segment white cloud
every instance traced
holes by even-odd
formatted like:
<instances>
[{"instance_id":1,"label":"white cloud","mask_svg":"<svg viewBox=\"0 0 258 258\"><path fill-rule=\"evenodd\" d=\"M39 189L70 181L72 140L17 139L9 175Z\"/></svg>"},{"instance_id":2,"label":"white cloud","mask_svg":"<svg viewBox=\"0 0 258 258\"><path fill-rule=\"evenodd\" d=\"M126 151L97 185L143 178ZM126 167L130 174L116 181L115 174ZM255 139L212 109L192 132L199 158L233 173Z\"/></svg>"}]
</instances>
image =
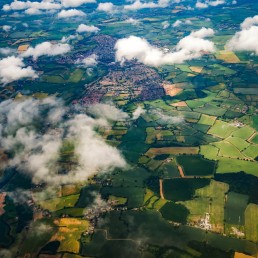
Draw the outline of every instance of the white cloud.
<instances>
[{"instance_id":1,"label":"white cloud","mask_svg":"<svg viewBox=\"0 0 258 258\"><path fill-rule=\"evenodd\" d=\"M178 20L175 21L172 26L174 27L178 27L182 25L191 25L192 24L191 20L188 20L188 19L184 21Z\"/></svg>"},{"instance_id":2,"label":"white cloud","mask_svg":"<svg viewBox=\"0 0 258 258\"><path fill-rule=\"evenodd\" d=\"M258 15L257 15L253 17L249 17L244 20L241 24L240 27L241 25L241 29L250 29L253 25L257 25L258 27Z\"/></svg>"},{"instance_id":3,"label":"white cloud","mask_svg":"<svg viewBox=\"0 0 258 258\"><path fill-rule=\"evenodd\" d=\"M26 13L24 14L33 15L39 15L44 13L38 9L34 8L30 8L24 11Z\"/></svg>"},{"instance_id":4,"label":"white cloud","mask_svg":"<svg viewBox=\"0 0 258 258\"><path fill-rule=\"evenodd\" d=\"M139 24L141 22L138 20L133 18L129 18L127 19L122 22L127 23L134 25L135 26Z\"/></svg>"},{"instance_id":5,"label":"white cloud","mask_svg":"<svg viewBox=\"0 0 258 258\"><path fill-rule=\"evenodd\" d=\"M118 109L113 105L99 103L91 106L88 109L89 113L97 117L98 118L104 118L111 121L123 121L127 119L128 119L128 114Z\"/></svg>"},{"instance_id":6,"label":"white cloud","mask_svg":"<svg viewBox=\"0 0 258 258\"><path fill-rule=\"evenodd\" d=\"M116 12L117 8L114 4L110 2L105 2L107 3L99 3L99 4L97 8L98 11L103 11L108 13L112 13Z\"/></svg>"},{"instance_id":7,"label":"white cloud","mask_svg":"<svg viewBox=\"0 0 258 258\"><path fill-rule=\"evenodd\" d=\"M93 67L97 65L98 63L97 58L98 60L98 56L95 54L93 54L81 60L77 60L76 63L76 64L80 64L87 68L89 67Z\"/></svg>"},{"instance_id":8,"label":"white cloud","mask_svg":"<svg viewBox=\"0 0 258 258\"><path fill-rule=\"evenodd\" d=\"M170 25L168 21L163 21L165 22L162 22L163 29L167 29Z\"/></svg>"},{"instance_id":9,"label":"white cloud","mask_svg":"<svg viewBox=\"0 0 258 258\"><path fill-rule=\"evenodd\" d=\"M203 2L198 0L196 3L195 7L200 9L204 9L209 7L210 6L216 6L221 5L226 3L225 0L207 0Z\"/></svg>"},{"instance_id":10,"label":"white cloud","mask_svg":"<svg viewBox=\"0 0 258 258\"><path fill-rule=\"evenodd\" d=\"M12 27L8 25L3 25L2 29L6 32L9 32L10 31Z\"/></svg>"},{"instance_id":11,"label":"white cloud","mask_svg":"<svg viewBox=\"0 0 258 258\"><path fill-rule=\"evenodd\" d=\"M192 21L188 19L186 21L185 19L185 24L190 25L192 25Z\"/></svg>"},{"instance_id":12,"label":"white cloud","mask_svg":"<svg viewBox=\"0 0 258 258\"><path fill-rule=\"evenodd\" d=\"M22 59L22 58L17 57L13 56L11 56L0 60L0 81L5 84L25 78L36 78L38 77L35 71L29 66L30 67L25 67L25 65Z\"/></svg>"},{"instance_id":13,"label":"white cloud","mask_svg":"<svg viewBox=\"0 0 258 258\"><path fill-rule=\"evenodd\" d=\"M34 60L43 55L51 56L62 55L70 51L71 49L70 45L68 44L60 44L62 43L57 44L53 44L49 42L44 42L37 45L33 48L34 47L29 47L22 55L23 57L27 57L32 56Z\"/></svg>"},{"instance_id":14,"label":"white cloud","mask_svg":"<svg viewBox=\"0 0 258 258\"><path fill-rule=\"evenodd\" d=\"M66 8L71 7L77 7L87 3L96 3L96 0L61 0L62 5Z\"/></svg>"},{"instance_id":15,"label":"white cloud","mask_svg":"<svg viewBox=\"0 0 258 258\"><path fill-rule=\"evenodd\" d=\"M209 5L212 6L216 6L220 5L225 4L225 0L217 0L213 1L209 1Z\"/></svg>"},{"instance_id":16,"label":"white cloud","mask_svg":"<svg viewBox=\"0 0 258 258\"><path fill-rule=\"evenodd\" d=\"M43 0L40 2L24 1L26 2L21 1L17 0L19 1L15 1L10 4L8 4L4 5L2 9L5 11L9 11L13 10L14 11L21 10L25 10L31 8L39 10L52 10L61 9L62 7L62 5L58 3L55 3L51 1L45 1Z\"/></svg>"},{"instance_id":17,"label":"white cloud","mask_svg":"<svg viewBox=\"0 0 258 258\"><path fill-rule=\"evenodd\" d=\"M126 162L116 148L110 146L96 133L95 129L100 126L109 126L108 122L104 117L108 115L114 120L116 118L109 114L105 115L98 119L94 119L84 114L71 114L71 118L67 120L62 117L66 110L61 101L53 98L49 98L41 100L29 99L23 101L14 101L10 100L0 103L0 121L3 126L0 130L0 146L5 150L12 150L14 153L14 157L9 159L8 166L16 167L18 170L31 176L34 183L46 183L50 185L59 185L65 183L73 183L83 181L97 173L104 173L109 171L116 167L123 168L126 166ZM76 158L76 165L72 166L66 173L59 173L60 163L58 162L60 154L60 149L65 140L74 143L74 154ZM36 122L43 125L39 131L32 126ZM20 148L15 148L18 144Z\"/></svg>"},{"instance_id":18,"label":"white cloud","mask_svg":"<svg viewBox=\"0 0 258 258\"><path fill-rule=\"evenodd\" d=\"M91 25L80 24L77 29L76 31L79 33L88 32L98 32L100 29L98 27Z\"/></svg>"},{"instance_id":19,"label":"white cloud","mask_svg":"<svg viewBox=\"0 0 258 258\"><path fill-rule=\"evenodd\" d=\"M70 35L66 37L64 36L63 38L62 36L61 43L67 43L71 40L76 39L78 38L78 34L74 35Z\"/></svg>"},{"instance_id":20,"label":"white cloud","mask_svg":"<svg viewBox=\"0 0 258 258\"><path fill-rule=\"evenodd\" d=\"M15 52L15 50L11 48L7 47L5 48L0 48L0 54L3 55L8 55Z\"/></svg>"},{"instance_id":21,"label":"white cloud","mask_svg":"<svg viewBox=\"0 0 258 258\"><path fill-rule=\"evenodd\" d=\"M203 51L208 52L214 52L215 48L214 43L204 38L213 35L214 31L210 29L203 28L198 31L193 32L189 35L179 41L175 47L173 52L164 53L163 51L156 47L151 45L150 43L143 38L138 37L134 36L129 36L128 38L124 38L117 41L115 46L116 54L116 60L122 63L127 60L137 59L138 61L151 66L158 66L162 65L169 64L181 63L188 60L201 57Z\"/></svg>"},{"instance_id":22,"label":"white cloud","mask_svg":"<svg viewBox=\"0 0 258 258\"><path fill-rule=\"evenodd\" d=\"M158 110L155 110L151 112L160 118L159 119L160 121L165 123L168 124L179 124L184 122L184 117L180 116L173 116L164 114L162 111Z\"/></svg>"},{"instance_id":23,"label":"white cloud","mask_svg":"<svg viewBox=\"0 0 258 258\"><path fill-rule=\"evenodd\" d=\"M58 13L58 18L63 18L76 17L80 16L78 17L86 16L86 14L82 11L75 9L71 9L67 10L63 10Z\"/></svg>"},{"instance_id":24,"label":"white cloud","mask_svg":"<svg viewBox=\"0 0 258 258\"><path fill-rule=\"evenodd\" d=\"M175 27L179 27L182 23L182 21L178 20L176 20L173 24L172 26Z\"/></svg>"},{"instance_id":25,"label":"white cloud","mask_svg":"<svg viewBox=\"0 0 258 258\"><path fill-rule=\"evenodd\" d=\"M141 106L138 106L134 112L133 111L133 115L132 119L135 120L139 118L140 116L146 112Z\"/></svg>"},{"instance_id":26,"label":"white cloud","mask_svg":"<svg viewBox=\"0 0 258 258\"><path fill-rule=\"evenodd\" d=\"M210 6L206 3L205 3L197 1L195 5L195 7L201 9L207 8Z\"/></svg>"},{"instance_id":27,"label":"white cloud","mask_svg":"<svg viewBox=\"0 0 258 258\"><path fill-rule=\"evenodd\" d=\"M202 27L200 30L191 32L190 36L191 36L199 38L211 37L215 35L213 34L215 34L213 29L209 28Z\"/></svg>"},{"instance_id":28,"label":"white cloud","mask_svg":"<svg viewBox=\"0 0 258 258\"><path fill-rule=\"evenodd\" d=\"M227 42L226 47L231 50L242 51L251 51L258 55L258 43L257 45L258 39L258 26L254 26L258 24L258 15L255 16L246 18L242 24L241 23L241 28L242 30L238 32Z\"/></svg>"},{"instance_id":29,"label":"white cloud","mask_svg":"<svg viewBox=\"0 0 258 258\"><path fill-rule=\"evenodd\" d=\"M124 8L124 9L129 10L136 10L148 8L164 8L168 6L169 4L169 0L158 0L158 2L157 3L150 1L152 2L141 2L141 0L136 0L135 2L129 5L125 5Z\"/></svg>"}]
</instances>

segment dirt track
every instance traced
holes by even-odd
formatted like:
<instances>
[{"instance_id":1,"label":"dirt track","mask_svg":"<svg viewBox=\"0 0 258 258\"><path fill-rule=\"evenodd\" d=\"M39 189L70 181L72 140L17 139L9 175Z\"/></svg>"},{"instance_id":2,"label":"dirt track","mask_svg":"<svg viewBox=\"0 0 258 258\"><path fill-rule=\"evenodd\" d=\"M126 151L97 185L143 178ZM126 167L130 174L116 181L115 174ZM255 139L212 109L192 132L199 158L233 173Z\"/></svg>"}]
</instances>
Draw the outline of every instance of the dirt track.
<instances>
[{"instance_id":1,"label":"dirt track","mask_svg":"<svg viewBox=\"0 0 258 258\"><path fill-rule=\"evenodd\" d=\"M178 165L178 169L181 177L184 178L185 177L184 172L182 167Z\"/></svg>"},{"instance_id":2,"label":"dirt track","mask_svg":"<svg viewBox=\"0 0 258 258\"><path fill-rule=\"evenodd\" d=\"M166 199L164 198L163 189L163 180L161 179L159 179L160 191L160 195L161 199Z\"/></svg>"}]
</instances>

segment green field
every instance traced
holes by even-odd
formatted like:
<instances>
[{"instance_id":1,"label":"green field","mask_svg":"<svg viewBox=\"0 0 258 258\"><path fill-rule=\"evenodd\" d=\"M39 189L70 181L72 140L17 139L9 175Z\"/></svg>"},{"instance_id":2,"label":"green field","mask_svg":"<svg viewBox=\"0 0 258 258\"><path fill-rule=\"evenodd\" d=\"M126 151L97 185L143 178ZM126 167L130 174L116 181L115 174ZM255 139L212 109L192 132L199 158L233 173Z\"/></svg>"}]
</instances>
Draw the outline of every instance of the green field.
<instances>
[{"instance_id":1,"label":"green field","mask_svg":"<svg viewBox=\"0 0 258 258\"><path fill-rule=\"evenodd\" d=\"M185 176L205 176L212 175L214 172L216 163L213 161L205 159L203 157L195 155L183 155L177 157L177 161L183 168Z\"/></svg>"},{"instance_id":2,"label":"green field","mask_svg":"<svg viewBox=\"0 0 258 258\"><path fill-rule=\"evenodd\" d=\"M227 195L225 205L225 221L227 224L238 225L244 225L245 223L245 217L244 215L246 207L248 203L248 199L249 199L247 195L239 194L240 193L229 192Z\"/></svg>"},{"instance_id":3,"label":"green field","mask_svg":"<svg viewBox=\"0 0 258 258\"><path fill-rule=\"evenodd\" d=\"M243 126L245 127L242 127L238 130L232 133L232 136L241 138L245 140L247 140L255 131L254 129L248 126Z\"/></svg>"},{"instance_id":4,"label":"green field","mask_svg":"<svg viewBox=\"0 0 258 258\"><path fill-rule=\"evenodd\" d=\"M254 146L252 145L250 146L246 149L243 151L243 154L253 159L256 159L258 155L258 146Z\"/></svg>"},{"instance_id":5,"label":"green field","mask_svg":"<svg viewBox=\"0 0 258 258\"><path fill-rule=\"evenodd\" d=\"M235 146L239 151L243 151L245 149L249 147L247 146L251 145L244 140L238 137L228 137L226 140Z\"/></svg>"},{"instance_id":6,"label":"green field","mask_svg":"<svg viewBox=\"0 0 258 258\"><path fill-rule=\"evenodd\" d=\"M239 149L232 144L226 140L223 141L214 143L212 144L219 149L219 151L218 156L222 157L237 158L244 159L245 157L239 150ZM241 142L238 143L241 144Z\"/></svg>"},{"instance_id":7,"label":"green field","mask_svg":"<svg viewBox=\"0 0 258 258\"><path fill-rule=\"evenodd\" d=\"M257 176L258 176L258 163L256 162L242 160L225 158L224 159L223 157L218 159L218 166L216 170L217 173L223 173L238 172L243 171L250 174Z\"/></svg>"},{"instance_id":8,"label":"green field","mask_svg":"<svg viewBox=\"0 0 258 258\"><path fill-rule=\"evenodd\" d=\"M180 204L176 204L172 202L167 202L160 210L161 213L163 217L167 220L171 221L185 224L187 221L187 216L189 215L189 211L184 206Z\"/></svg>"},{"instance_id":9,"label":"green field","mask_svg":"<svg viewBox=\"0 0 258 258\"><path fill-rule=\"evenodd\" d=\"M252 204L248 204L248 205L245 211L245 230L246 238L249 240L256 242L258 241L258 205Z\"/></svg>"},{"instance_id":10,"label":"green field","mask_svg":"<svg viewBox=\"0 0 258 258\"><path fill-rule=\"evenodd\" d=\"M216 160L219 152L219 148L217 148L217 147L210 144L208 145L204 145L200 146L200 154L204 156L206 158L212 160Z\"/></svg>"},{"instance_id":11,"label":"green field","mask_svg":"<svg viewBox=\"0 0 258 258\"><path fill-rule=\"evenodd\" d=\"M163 189L165 198L168 200L175 201L173 202L191 200L194 196L196 189L202 188L208 185L209 185L210 181L209 179L169 179L163 181Z\"/></svg>"},{"instance_id":12,"label":"green field","mask_svg":"<svg viewBox=\"0 0 258 258\"><path fill-rule=\"evenodd\" d=\"M190 212L188 218L188 222L193 223L198 223L199 220L205 216L205 212L210 214L210 222L212 226L212 231L223 233L224 231L224 213L225 195L229 188L228 184L223 183L215 181L216 180L211 180L209 185L202 188L200 188L195 191L195 198L187 201L181 202Z\"/></svg>"},{"instance_id":13,"label":"green field","mask_svg":"<svg viewBox=\"0 0 258 258\"><path fill-rule=\"evenodd\" d=\"M219 120L218 119L215 123L208 132L208 133L219 137L224 139L230 136L233 132L237 130L237 127L234 126L226 122Z\"/></svg>"},{"instance_id":14,"label":"green field","mask_svg":"<svg viewBox=\"0 0 258 258\"><path fill-rule=\"evenodd\" d=\"M63 197L57 198L41 201L40 200L39 204L43 209L46 209L50 211L55 211L60 210L66 207L74 207L79 198L79 194L74 194L76 195L71 195Z\"/></svg>"}]
</instances>

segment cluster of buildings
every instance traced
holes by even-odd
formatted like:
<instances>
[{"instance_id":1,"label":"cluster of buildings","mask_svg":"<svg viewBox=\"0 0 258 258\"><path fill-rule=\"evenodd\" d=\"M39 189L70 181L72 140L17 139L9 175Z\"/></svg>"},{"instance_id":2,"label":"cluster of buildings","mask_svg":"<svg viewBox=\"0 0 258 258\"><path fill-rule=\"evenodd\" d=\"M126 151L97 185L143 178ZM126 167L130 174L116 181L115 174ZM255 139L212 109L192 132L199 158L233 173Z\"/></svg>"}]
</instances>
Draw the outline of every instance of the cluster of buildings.
<instances>
[{"instance_id":1,"label":"cluster of buildings","mask_svg":"<svg viewBox=\"0 0 258 258\"><path fill-rule=\"evenodd\" d=\"M125 65L127 66L121 68L119 64L114 64L114 66L110 72L100 80L95 82L91 84L86 87L85 95L82 99L83 104L90 104L99 102L103 97L108 96L116 97L123 93L125 99L132 99L149 100L156 99L165 95L164 90L162 86L162 81L160 77L157 72L153 69L141 64L131 62Z\"/></svg>"},{"instance_id":2,"label":"cluster of buildings","mask_svg":"<svg viewBox=\"0 0 258 258\"><path fill-rule=\"evenodd\" d=\"M89 227L84 233L85 236L90 235L92 235L94 232L96 224L98 219L101 215L114 210L119 211L123 211L127 210L127 207L123 206L116 206L120 204L119 203L118 200L109 200L104 204L106 205L97 205L93 207L86 210L83 218L88 220L89 222L90 220L90 225Z\"/></svg>"},{"instance_id":3,"label":"cluster of buildings","mask_svg":"<svg viewBox=\"0 0 258 258\"><path fill-rule=\"evenodd\" d=\"M205 213L205 217L201 219L200 220L198 224L198 228L199 227L205 230L211 230L212 226L210 222L210 215L209 213Z\"/></svg>"}]
</instances>

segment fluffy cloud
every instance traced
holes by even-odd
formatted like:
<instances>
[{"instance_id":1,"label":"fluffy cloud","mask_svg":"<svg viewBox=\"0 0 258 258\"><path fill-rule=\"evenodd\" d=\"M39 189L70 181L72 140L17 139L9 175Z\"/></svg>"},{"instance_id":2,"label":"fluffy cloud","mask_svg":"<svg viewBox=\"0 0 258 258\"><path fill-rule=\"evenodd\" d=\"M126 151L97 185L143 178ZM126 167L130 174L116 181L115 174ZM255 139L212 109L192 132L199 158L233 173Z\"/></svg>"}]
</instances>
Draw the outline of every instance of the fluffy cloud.
<instances>
[{"instance_id":1,"label":"fluffy cloud","mask_svg":"<svg viewBox=\"0 0 258 258\"><path fill-rule=\"evenodd\" d=\"M25 67L25 65L22 59L22 58L17 57L13 56L11 56L0 60L0 82L6 84L20 79L27 78L36 78L38 77L35 71L29 66L30 67Z\"/></svg>"},{"instance_id":2,"label":"fluffy cloud","mask_svg":"<svg viewBox=\"0 0 258 258\"><path fill-rule=\"evenodd\" d=\"M194 37L199 38L211 37L214 36L214 30L210 28L203 28L205 27L201 28L200 30L191 32L190 36Z\"/></svg>"},{"instance_id":3,"label":"fluffy cloud","mask_svg":"<svg viewBox=\"0 0 258 258\"><path fill-rule=\"evenodd\" d=\"M19 10L23 10L31 8L39 10L49 10L58 9L62 8L62 5L58 3L55 3L51 1L44 1L44 0L40 2L26 1L25 2L21 1L17 0L19 1L15 1L10 4L8 4L4 5L2 9L5 11L11 11L11 10L15 11Z\"/></svg>"},{"instance_id":4,"label":"fluffy cloud","mask_svg":"<svg viewBox=\"0 0 258 258\"><path fill-rule=\"evenodd\" d=\"M141 2L141 0L136 0L135 2L129 5L125 5L124 8L124 9L129 10L136 10L148 8L164 8L168 6L169 2L169 0L159 0L157 3L153 2Z\"/></svg>"},{"instance_id":5,"label":"fluffy cloud","mask_svg":"<svg viewBox=\"0 0 258 258\"><path fill-rule=\"evenodd\" d=\"M225 0L207 0L203 2L199 1L197 1L195 7L200 9L204 9L209 7L210 6L216 6L220 5L225 4Z\"/></svg>"},{"instance_id":6,"label":"fluffy cloud","mask_svg":"<svg viewBox=\"0 0 258 258\"><path fill-rule=\"evenodd\" d=\"M87 3L96 3L96 0L62 0L58 2L51 1L47 0L43 0L39 2L33 1L22 1L16 0L9 4L5 4L2 9L2 10L7 11L17 11L26 10L25 13L28 14L38 14L42 13L41 10L58 10L62 8L62 7L66 8L73 7L77 7Z\"/></svg>"},{"instance_id":7,"label":"fluffy cloud","mask_svg":"<svg viewBox=\"0 0 258 258\"><path fill-rule=\"evenodd\" d=\"M63 10L59 12L57 16L59 17L57 18L62 18L77 17L86 16L86 14L82 11L75 9L71 9L67 10Z\"/></svg>"},{"instance_id":8,"label":"fluffy cloud","mask_svg":"<svg viewBox=\"0 0 258 258\"><path fill-rule=\"evenodd\" d=\"M246 18L240 26L241 26L241 29L250 29L253 25L257 25L258 27L258 15L255 15L257 16L251 17Z\"/></svg>"},{"instance_id":9,"label":"fluffy cloud","mask_svg":"<svg viewBox=\"0 0 258 258\"><path fill-rule=\"evenodd\" d=\"M34 8L30 8L24 11L26 13L24 14L33 15L39 15L44 13L38 9Z\"/></svg>"},{"instance_id":10,"label":"fluffy cloud","mask_svg":"<svg viewBox=\"0 0 258 258\"><path fill-rule=\"evenodd\" d=\"M22 55L23 57L27 57L32 56L34 60L43 55L51 56L62 55L70 51L71 49L70 45L68 44L60 44L62 43L57 44L53 44L49 42L44 42L37 45L33 48L34 47L29 47Z\"/></svg>"},{"instance_id":11,"label":"fluffy cloud","mask_svg":"<svg viewBox=\"0 0 258 258\"><path fill-rule=\"evenodd\" d=\"M160 110L156 110L152 111L152 113L159 117L160 122L162 122L168 124L179 124L185 122L184 117L180 116L175 116L167 115L161 112L163 111Z\"/></svg>"},{"instance_id":12,"label":"fluffy cloud","mask_svg":"<svg viewBox=\"0 0 258 258\"><path fill-rule=\"evenodd\" d=\"M66 37L64 36L63 38L62 36L61 43L67 43L72 40L77 39L78 39L78 34L74 35L70 35Z\"/></svg>"},{"instance_id":13,"label":"fluffy cloud","mask_svg":"<svg viewBox=\"0 0 258 258\"><path fill-rule=\"evenodd\" d=\"M96 0L61 0L62 5L66 8L71 7L77 7L87 3L96 3Z\"/></svg>"},{"instance_id":14,"label":"fluffy cloud","mask_svg":"<svg viewBox=\"0 0 258 258\"><path fill-rule=\"evenodd\" d=\"M147 41L143 38L132 36L118 40L115 45L116 55L116 60L122 63L127 60L137 59L138 61L151 66L158 66L166 64L170 64L181 63L188 60L201 57L203 51L208 52L214 52L215 48L214 43L204 38L214 35L214 31L210 29L203 28L198 31L193 32L189 35L179 41L175 47L173 52L165 53L157 47L153 46Z\"/></svg>"},{"instance_id":15,"label":"fluffy cloud","mask_svg":"<svg viewBox=\"0 0 258 258\"><path fill-rule=\"evenodd\" d=\"M97 65L98 63L97 58L98 60L98 56L95 54L93 54L81 60L77 60L76 63L76 64L80 64L87 68L89 67L93 67Z\"/></svg>"},{"instance_id":16,"label":"fluffy cloud","mask_svg":"<svg viewBox=\"0 0 258 258\"><path fill-rule=\"evenodd\" d=\"M209 5L206 3L201 2L197 1L195 5L195 7L201 9L208 8Z\"/></svg>"},{"instance_id":17,"label":"fluffy cloud","mask_svg":"<svg viewBox=\"0 0 258 258\"><path fill-rule=\"evenodd\" d=\"M3 55L8 55L15 52L15 50L11 48L7 47L5 48L0 48L0 54Z\"/></svg>"},{"instance_id":18,"label":"fluffy cloud","mask_svg":"<svg viewBox=\"0 0 258 258\"><path fill-rule=\"evenodd\" d=\"M140 21L136 19L132 18L129 18L127 19L122 22L127 23L137 26L135 25L137 25L141 22Z\"/></svg>"},{"instance_id":19,"label":"fluffy cloud","mask_svg":"<svg viewBox=\"0 0 258 258\"><path fill-rule=\"evenodd\" d=\"M258 54L258 43L257 45L258 39L258 26L254 26L258 24L258 15L255 16L246 18L242 24L241 23L241 28L242 30L238 32L227 42L226 47L231 50L242 51L253 51L257 56Z\"/></svg>"},{"instance_id":20,"label":"fluffy cloud","mask_svg":"<svg viewBox=\"0 0 258 258\"><path fill-rule=\"evenodd\" d=\"M96 133L95 129L100 126L109 126L108 122L105 117L110 116L114 121L117 116L117 109L114 109L115 114L104 114L95 119L85 114L72 114L68 120L63 118L66 109L60 100L52 98L48 98L43 100L28 99L21 102L10 100L0 103L0 121L2 125L0 132L0 147L6 151L12 151L14 155L9 160L8 166L15 167L19 170L30 175L34 183L46 183L50 185L58 185L64 183L70 183L79 182L87 179L94 174L107 172L116 167L122 168L126 166L126 162L117 149L109 145ZM68 141L74 144L74 159L75 164L68 169L65 173L60 173L60 165L59 160L61 146ZM40 130L33 126L36 124L40 125Z\"/></svg>"},{"instance_id":21,"label":"fluffy cloud","mask_svg":"<svg viewBox=\"0 0 258 258\"><path fill-rule=\"evenodd\" d=\"M91 25L80 24L77 29L76 31L79 33L88 32L98 32L100 29L98 27Z\"/></svg>"},{"instance_id":22,"label":"fluffy cloud","mask_svg":"<svg viewBox=\"0 0 258 258\"><path fill-rule=\"evenodd\" d=\"M140 116L146 112L141 106L138 106L135 111L134 111L132 115L133 115L132 118L134 120L138 119Z\"/></svg>"},{"instance_id":23,"label":"fluffy cloud","mask_svg":"<svg viewBox=\"0 0 258 258\"><path fill-rule=\"evenodd\" d=\"M10 31L12 27L8 25L3 25L2 29L6 32L9 32Z\"/></svg>"},{"instance_id":24,"label":"fluffy cloud","mask_svg":"<svg viewBox=\"0 0 258 258\"><path fill-rule=\"evenodd\" d=\"M168 21L164 21L163 23L162 21L162 25L163 29L167 29L170 25Z\"/></svg>"},{"instance_id":25,"label":"fluffy cloud","mask_svg":"<svg viewBox=\"0 0 258 258\"><path fill-rule=\"evenodd\" d=\"M123 121L127 119L128 119L128 114L116 108L115 106L107 104L103 104L99 103L101 104L96 104L89 107L88 109L89 113L93 115L98 118L104 118L111 121Z\"/></svg>"},{"instance_id":26,"label":"fluffy cloud","mask_svg":"<svg viewBox=\"0 0 258 258\"><path fill-rule=\"evenodd\" d=\"M172 26L175 27L179 27L182 23L182 21L178 20L176 20L173 24Z\"/></svg>"},{"instance_id":27,"label":"fluffy cloud","mask_svg":"<svg viewBox=\"0 0 258 258\"><path fill-rule=\"evenodd\" d=\"M99 3L99 4L97 8L98 11L103 11L108 13L112 13L116 12L117 8L114 4L110 2L105 2L107 3Z\"/></svg>"},{"instance_id":28,"label":"fluffy cloud","mask_svg":"<svg viewBox=\"0 0 258 258\"><path fill-rule=\"evenodd\" d=\"M173 24L172 26L174 27L178 27L182 25L191 25L192 24L191 20L187 20L183 21L179 20L176 20Z\"/></svg>"}]
</instances>

